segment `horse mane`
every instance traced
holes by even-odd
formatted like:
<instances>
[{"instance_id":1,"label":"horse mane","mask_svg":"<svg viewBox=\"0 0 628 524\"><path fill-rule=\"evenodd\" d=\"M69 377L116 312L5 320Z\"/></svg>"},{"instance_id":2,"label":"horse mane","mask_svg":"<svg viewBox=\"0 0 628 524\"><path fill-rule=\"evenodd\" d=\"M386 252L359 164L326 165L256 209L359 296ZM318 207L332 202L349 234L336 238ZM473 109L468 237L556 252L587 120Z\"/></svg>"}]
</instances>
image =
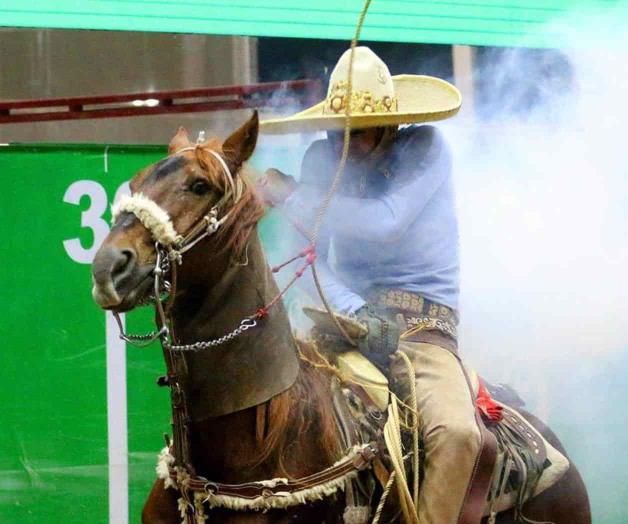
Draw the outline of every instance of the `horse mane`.
<instances>
[{"instance_id":1,"label":"horse mane","mask_svg":"<svg viewBox=\"0 0 628 524\"><path fill-rule=\"evenodd\" d=\"M304 440L300 436L307 433L313 439L318 439L321 448L326 456L320 457L329 466L338 460L342 449L333 407L330 377L307 362L315 360L314 351L309 342L297 341L300 351L307 359L300 359L300 371L294 385L286 391L273 398L265 404L265 415L258 410L257 439L261 449L255 465L268 461L280 475L291 478L291 468L302 469L308 466L308 462L288 465L287 457L298 460L303 454L293 447Z\"/></svg>"},{"instance_id":2,"label":"horse mane","mask_svg":"<svg viewBox=\"0 0 628 524\"><path fill-rule=\"evenodd\" d=\"M220 253L231 249L236 259L241 259L251 232L265 213L264 206L261 199L257 194L245 168L241 166L237 171L232 173L234 180L239 176L243 189L241 197L237 202L232 201L227 204L230 213L228 218L218 230L216 234L217 243L221 245ZM211 184L224 194L228 191L229 181L222 165L208 150L212 150L219 154L223 154L220 141L216 139L211 139L199 145L194 150L198 164L207 172Z\"/></svg>"}]
</instances>

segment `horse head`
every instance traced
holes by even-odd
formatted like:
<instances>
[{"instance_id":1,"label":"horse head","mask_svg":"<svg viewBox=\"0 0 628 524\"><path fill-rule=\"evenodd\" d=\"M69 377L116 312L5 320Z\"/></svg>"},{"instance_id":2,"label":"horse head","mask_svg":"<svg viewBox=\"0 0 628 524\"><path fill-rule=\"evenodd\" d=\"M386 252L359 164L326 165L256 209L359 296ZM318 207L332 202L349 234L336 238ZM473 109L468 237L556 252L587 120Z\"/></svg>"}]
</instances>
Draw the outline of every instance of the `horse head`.
<instances>
[{"instance_id":1,"label":"horse head","mask_svg":"<svg viewBox=\"0 0 628 524\"><path fill-rule=\"evenodd\" d=\"M187 132L181 127L170 143L167 157L139 171L130 181L131 197L124 197L113 209L114 220L113 227L96 254L92 265L93 287L93 298L102 308L120 312L130 310L146 300L151 293L158 246L174 251L188 248L211 232L212 238L203 240L214 243L212 248L217 254L232 246L231 255L240 248L264 210L240 171L243 164L253 154L258 134L258 117L256 111L249 120L221 144L219 140L212 139L194 144L190 142Z\"/></svg>"}]
</instances>

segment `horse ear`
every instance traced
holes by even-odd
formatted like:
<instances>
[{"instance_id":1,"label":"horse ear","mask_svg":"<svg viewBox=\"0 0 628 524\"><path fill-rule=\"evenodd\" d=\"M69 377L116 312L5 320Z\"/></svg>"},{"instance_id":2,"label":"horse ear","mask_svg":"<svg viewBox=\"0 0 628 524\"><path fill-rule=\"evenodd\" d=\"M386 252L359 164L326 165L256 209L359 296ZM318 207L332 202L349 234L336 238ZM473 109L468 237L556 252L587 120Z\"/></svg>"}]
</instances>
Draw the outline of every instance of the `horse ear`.
<instances>
[{"instance_id":1,"label":"horse ear","mask_svg":"<svg viewBox=\"0 0 628 524\"><path fill-rule=\"evenodd\" d=\"M238 171L243 163L250 158L255 148L258 136L259 124L258 112L255 110L251 118L243 125L224 141L222 148L224 153L231 168L234 173Z\"/></svg>"},{"instance_id":2,"label":"horse ear","mask_svg":"<svg viewBox=\"0 0 628 524\"><path fill-rule=\"evenodd\" d=\"M188 134L185 128L179 127L178 131L171 141L168 148L168 153L171 154L175 153L180 150L191 145Z\"/></svg>"}]
</instances>

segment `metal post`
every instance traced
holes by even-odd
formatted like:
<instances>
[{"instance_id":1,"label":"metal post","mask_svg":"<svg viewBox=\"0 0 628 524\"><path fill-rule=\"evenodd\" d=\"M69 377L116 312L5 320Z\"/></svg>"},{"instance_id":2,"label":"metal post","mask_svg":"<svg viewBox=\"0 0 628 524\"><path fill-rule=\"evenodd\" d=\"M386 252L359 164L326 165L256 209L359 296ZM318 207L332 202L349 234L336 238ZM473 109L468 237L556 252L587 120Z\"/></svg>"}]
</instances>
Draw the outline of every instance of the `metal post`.
<instances>
[{"instance_id":1,"label":"metal post","mask_svg":"<svg viewBox=\"0 0 628 524\"><path fill-rule=\"evenodd\" d=\"M460 113L465 119L474 119L474 66L475 50L473 47L464 45L452 45L452 51L454 78L454 83L461 92L463 99L463 104Z\"/></svg>"}]
</instances>

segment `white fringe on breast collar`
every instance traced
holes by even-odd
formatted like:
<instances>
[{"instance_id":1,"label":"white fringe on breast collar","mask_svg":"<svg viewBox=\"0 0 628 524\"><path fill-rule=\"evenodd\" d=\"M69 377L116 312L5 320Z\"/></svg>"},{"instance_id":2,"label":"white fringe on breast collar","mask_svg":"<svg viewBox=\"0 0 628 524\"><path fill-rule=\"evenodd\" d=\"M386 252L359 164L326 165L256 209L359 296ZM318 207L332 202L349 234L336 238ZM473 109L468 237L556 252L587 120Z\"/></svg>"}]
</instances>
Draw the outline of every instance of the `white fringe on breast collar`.
<instances>
[{"instance_id":1,"label":"white fringe on breast collar","mask_svg":"<svg viewBox=\"0 0 628 524\"><path fill-rule=\"evenodd\" d=\"M207 517L204 513L203 504L207 503L209 508L223 508L238 511L267 511L271 509L283 509L322 500L327 497L345 489L347 481L355 478L358 474L358 470L353 470L340 477L310 488L307 488L293 492L278 492L273 495L258 497L254 499L248 499L218 494L194 492L194 505L198 524L203 523ZM173 466L174 458L167 447L160 452L156 470L158 477L164 481L164 488L179 489L170 476L169 468ZM335 463L332 467L353 459L365 446L354 446L347 455ZM288 483L288 478L277 478L271 480L259 481L255 484L271 487ZM184 512L187 502L182 497L179 501L179 508ZM185 486L185 480L181 483Z\"/></svg>"},{"instance_id":2,"label":"white fringe on breast collar","mask_svg":"<svg viewBox=\"0 0 628 524\"><path fill-rule=\"evenodd\" d=\"M127 212L134 214L138 219L151 234L156 241L165 246L174 244L181 240L181 238L176 231L168 213L155 202L141 193L133 195L125 195L120 198L119 202L112 206L112 221L114 224L120 213Z\"/></svg>"}]
</instances>

